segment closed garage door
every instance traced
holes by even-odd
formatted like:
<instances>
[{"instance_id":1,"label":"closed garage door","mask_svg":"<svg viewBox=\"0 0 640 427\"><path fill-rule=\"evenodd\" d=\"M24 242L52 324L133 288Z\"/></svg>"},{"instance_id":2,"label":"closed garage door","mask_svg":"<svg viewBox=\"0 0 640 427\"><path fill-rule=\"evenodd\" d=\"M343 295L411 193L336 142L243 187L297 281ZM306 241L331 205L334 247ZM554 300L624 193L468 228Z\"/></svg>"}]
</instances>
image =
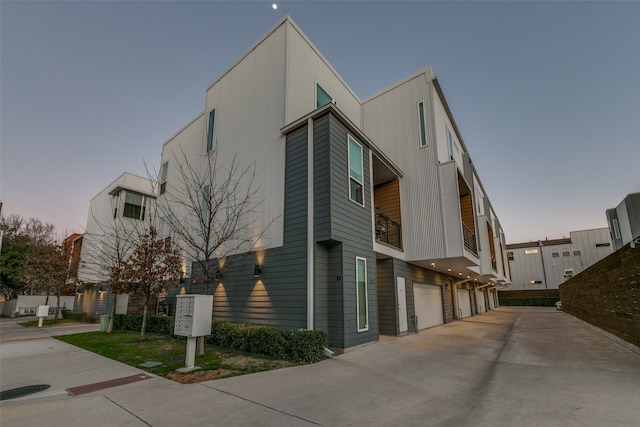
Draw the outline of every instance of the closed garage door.
<instances>
[{"instance_id":1,"label":"closed garage door","mask_svg":"<svg viewBox=\"0 0 640 427\"><path fill-rule=\"evenodd\" d=\"M465 289L457 289L459 308L462 314L462 318L469 317L471 316L471 303L469 291Z\"/></svg>"},{"instance_id":2,"label":"closed garage door","mask_svg":"<svg viewBox=\"0 0 640 427\"><path fill-rule=\"evenodd\" d=\"M490 309L494 309L495 307L494 292L493 288L491 291L490 289L488 293L489 299L489 305Z\"/></svg>"},{"instance_id":3,"label":"closed garage door","mask_svg":"<svg viewBox=\"0 0 640 427\"><path fill-rule=\"evenodd\" d=\"M438 286L415 283L413 285L415 312L418 319L418 329L421 329L442 324L443 324L443 313L441 288Z\"/></svg>"},{"instance_id":4,"label":"closed garage door","mask_svg":"<svg viewBox=\"0 0 640 427\"><path fill-rule=\"evenodd\" d=\"M480 289L477 293L478 303L478 309L479 313L483 313L487 311L486 308L486 303L485 291Z\"/></svg>"}]
</instances>

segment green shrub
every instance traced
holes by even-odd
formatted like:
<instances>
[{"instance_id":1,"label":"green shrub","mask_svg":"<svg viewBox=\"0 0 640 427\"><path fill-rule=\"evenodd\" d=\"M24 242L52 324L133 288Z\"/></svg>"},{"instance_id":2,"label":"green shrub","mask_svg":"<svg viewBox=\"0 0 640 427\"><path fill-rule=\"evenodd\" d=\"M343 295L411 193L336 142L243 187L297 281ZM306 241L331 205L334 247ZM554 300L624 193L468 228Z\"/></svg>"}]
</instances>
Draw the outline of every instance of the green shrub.
<instances>
[{"instance_id":1,"label":"green shrub","mask_svg":"<svg viewBox=\"0 0 640 427\"><path fill-rule=\"evenodd\" d=\"M526 306L549 307L553 307L555 303L560 299L558 298L499 298L499 304L502 306Z\"/></svg>"},{"instance_id":2,"label":"green shrub","mask_svg":"<svg viewBox=\"0 0 640 427\"><path fill-rule=\"evenodd\" d=\"M328 338L325 332L321 331L307 330L290 331L288 338L289 348L289 356L291 359L306 363L310 363L320 361L324 357L323 350L328 344Z\"/></svg>"},{"instance_id":3,"label":"green shrub","mask_svg":"<svg viewBox=\"0 0 640 427\"><path fill-rule=\"evenodd\" d=\"M67 319L74 320L86 323L96 323L97 319L91 316L85 312L80 312L69 310L62 310L62 318Z\"/></svg>"},{"instance_id":4,"label":"green shrub","mask_svg":"<svg viewBox=\"0 0 640 427\"><path fill-rule=\"evenodd\" d=\"M210 335L205 338L207 344L258 354L280 359L289 359L304 363L316 362L323 358L323 348L327 346L328 340L326 333L319 331L300 330L294 331L281 331L277 329L267 327L218 321L213 321ZM173 335L174 325L174 318L166 316L148 316L146 332ZM142 323L142 315L132 315L116 314L114 318L114 330L140 331Z\"/></svg>"}]
</instances>

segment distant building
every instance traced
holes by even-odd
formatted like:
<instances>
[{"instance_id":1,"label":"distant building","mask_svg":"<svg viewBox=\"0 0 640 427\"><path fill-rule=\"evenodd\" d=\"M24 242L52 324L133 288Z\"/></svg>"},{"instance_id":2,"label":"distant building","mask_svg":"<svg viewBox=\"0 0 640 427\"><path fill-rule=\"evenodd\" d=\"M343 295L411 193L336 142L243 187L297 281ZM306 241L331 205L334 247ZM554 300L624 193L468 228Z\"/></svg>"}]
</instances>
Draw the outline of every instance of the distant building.
<instances>
[{"instance_id":1,"label":"distant building","mask_svg":"<svg viewBox=\"0 0 640 427\"><path fill-rule=\"evenodd\" d=\"M90 201L86 230L82 237L82 243L79 264L77 268L77 290L76 311L84 311L95 317L109 313L113 302L113 296L109 292L106 284L109 274L109 268L114 264L116 249L125 254L131 251L135 240L135 232L144 222L145 216L150 215L150 201L155 198L153 182L146 178L127 173L123 173ZM128 295L118 296L117 313L123 313L127 311Z\"/></svg>"},{"instance_id":2,"label":"distant building","mask_svg":"<svg viewBox=\"0 0 640 427\"><path fill-rule=\"evenodd\" d=\"M608 209L606 213L609 229L614 250L618 250L635 239L640 238L640 192L628 194L616 208Z\"/></svg>"},{"instance_id":3,"label":"distant building","mask_svg":"<svg viewBox=\"0 0 640 427\"><path fill-rule=\"evenodd\" d=\"M609 236L609 228L600 228L580 231L572 231L569 238L511 244L507 244L507 255L512 277L512 283L505 291L557 289L560 284L569 278L579 273L606 256L613 252Z\"/></svg>"}]
</instances>

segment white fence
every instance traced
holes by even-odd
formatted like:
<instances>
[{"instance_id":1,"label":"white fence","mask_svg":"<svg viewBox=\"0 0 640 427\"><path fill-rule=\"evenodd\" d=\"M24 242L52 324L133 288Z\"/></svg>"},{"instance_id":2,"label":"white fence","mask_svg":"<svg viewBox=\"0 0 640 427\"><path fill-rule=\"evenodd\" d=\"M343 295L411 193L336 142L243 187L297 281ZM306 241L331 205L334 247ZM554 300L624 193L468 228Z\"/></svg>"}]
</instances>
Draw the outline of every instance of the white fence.
<instances>
[{"instance_id":1,"label":"white fence","mask_svg":"<svg viewBox=\"0 0 640 427\"><path fill-rule=\"evenodd\" d=\"M19 295L17 299L1 302L0 303L0 314L6 317L35 316L39 305L44 305L46 300L46 296L40 295ZM74 296L60 296L60 309L66 309L73 310L76 297ZM56 309L57 297L53 296L49 296L49 314L54 314Z\"/></svg>"}]
</instances>

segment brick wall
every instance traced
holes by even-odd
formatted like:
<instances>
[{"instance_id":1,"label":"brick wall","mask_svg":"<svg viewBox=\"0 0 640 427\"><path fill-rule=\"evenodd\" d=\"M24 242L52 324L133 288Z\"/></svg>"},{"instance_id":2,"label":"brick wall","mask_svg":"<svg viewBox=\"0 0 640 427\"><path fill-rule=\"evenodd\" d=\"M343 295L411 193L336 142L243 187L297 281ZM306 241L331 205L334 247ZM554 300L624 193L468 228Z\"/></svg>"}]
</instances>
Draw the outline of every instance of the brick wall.
<instances>
[{"instance_id":1,"label":"brick wall","mask_svg":"<svg viewBox=\"0 0 640 427\"><path fill-rule=\"evenodd\" d=\"M627 245L567 281L559 287L561 299L564 311L580 319L635 345L640 347L640 246L633 248Z\"/></svg>"}]
</instances>

